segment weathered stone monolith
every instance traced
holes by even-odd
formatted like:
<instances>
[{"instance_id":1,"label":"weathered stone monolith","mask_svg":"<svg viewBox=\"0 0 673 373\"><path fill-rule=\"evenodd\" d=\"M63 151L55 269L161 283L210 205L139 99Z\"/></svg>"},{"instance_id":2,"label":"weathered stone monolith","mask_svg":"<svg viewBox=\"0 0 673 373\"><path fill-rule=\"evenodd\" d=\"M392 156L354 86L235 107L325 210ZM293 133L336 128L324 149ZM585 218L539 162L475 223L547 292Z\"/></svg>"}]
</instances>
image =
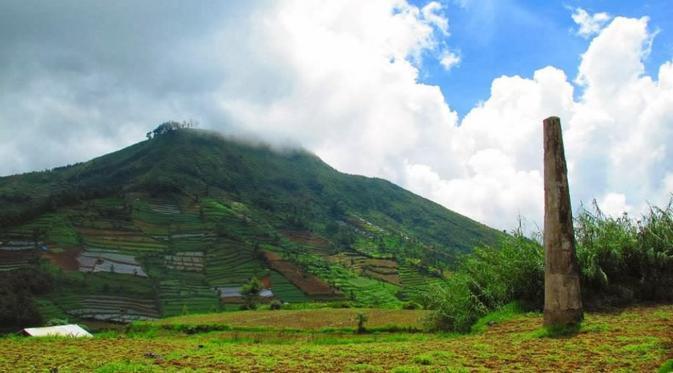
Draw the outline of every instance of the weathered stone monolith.
<instances>
[{"instance_id":1,"label":"weathered stone monolith","mask_svg":"<svg viewBox=\"0 0 673 373\"><path fill-rule=\"evenodd\" d=\"M544 178L545 200L544 232L545 276L544 326L576 325L583 319L583 310L581 296L579 273L575 250L572 213L560 119L556 117L549 117L543 121L544 153Z\"/></svg>"}]
</instances>

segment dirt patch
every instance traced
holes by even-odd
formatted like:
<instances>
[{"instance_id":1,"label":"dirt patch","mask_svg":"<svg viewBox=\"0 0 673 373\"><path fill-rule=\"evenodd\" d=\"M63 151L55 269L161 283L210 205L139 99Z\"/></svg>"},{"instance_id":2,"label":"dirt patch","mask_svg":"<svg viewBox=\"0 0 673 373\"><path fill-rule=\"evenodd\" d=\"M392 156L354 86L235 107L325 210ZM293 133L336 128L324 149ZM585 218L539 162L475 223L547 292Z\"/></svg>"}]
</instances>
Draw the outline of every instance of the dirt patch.
<instances>
[{"instance_id":1,"label":"dirt patch","mask_svg":"<svg viewBox=\"0 0 673 373\"><path fill-rule=\"evenodd\" d=\"M44 254L43 257L50 261L53 264L67 271L77 271L79 268L79 262L76 260L82 250L78 248L73 249L68 249L58 253L49 252Z\"/></svg>"},{"instance_id":2,"label":"dirt patch","mask_svg":"<svg viewBox=\"0 0 673 373\"><path fill-rule=\"evenodd\" d=\"M344 295L338 290L333 288L314 275L307 273L293 263L285 260L277 254L272 252L264 251L264 257L269 266L280 273L292 283L309 296L321 298L339 298Z\"/></svg>"},{"instance_id":3,"label":"dirt patch","mask_svg":"<svg viewBox=\"0 0 673 373\"><path fill-rule=\"evenodd\" d=\"M281 232L289 240L295 243L323 250L329 249L330 243L329 241L311 232L307 231L290 231L286 230Z\"/></svg>"}]
</instances>

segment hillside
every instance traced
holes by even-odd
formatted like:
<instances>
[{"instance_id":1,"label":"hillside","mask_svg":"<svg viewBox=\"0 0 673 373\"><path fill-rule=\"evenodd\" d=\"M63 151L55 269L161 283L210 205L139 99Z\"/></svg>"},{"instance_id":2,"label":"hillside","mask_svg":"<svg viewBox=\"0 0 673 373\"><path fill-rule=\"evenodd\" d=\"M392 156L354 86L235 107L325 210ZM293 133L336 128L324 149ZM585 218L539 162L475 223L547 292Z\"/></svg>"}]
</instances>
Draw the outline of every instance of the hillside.
<instances>
[{"instance_id":1,"label":"hillside","mask_svg":"<svg viewBox=\"0 0 673 373\"><path fill-rule=\"evenodd\" d=\"M289 302L349 300L361 305L394 306L404 299L411 299L423 286L442 277L458 253L467 252L476 245L495 244L503 234L413 194L385 180L344 174L334 170L315 156L303 150L276 151L262 144L248 144L204 131L180 128L90 161L56 169L0 178L0 270L10 271L38 265L54 277L54 290L39 297L38 306L45 318L60 317L125 321L235 307L242 302L240 287L255 275L271 290L261 301L276 299Z\"/></svg>"}]
</instances>

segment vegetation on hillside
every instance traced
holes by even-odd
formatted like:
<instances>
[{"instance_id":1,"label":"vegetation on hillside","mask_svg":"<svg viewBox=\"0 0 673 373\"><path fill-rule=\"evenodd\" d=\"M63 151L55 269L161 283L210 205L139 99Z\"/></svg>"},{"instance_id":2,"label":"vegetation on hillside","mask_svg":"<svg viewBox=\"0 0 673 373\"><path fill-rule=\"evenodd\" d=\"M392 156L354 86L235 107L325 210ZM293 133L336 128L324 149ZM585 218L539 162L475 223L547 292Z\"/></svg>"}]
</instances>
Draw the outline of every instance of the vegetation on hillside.
<instances>
[{"instance_id":1,"label":"vegetation on hillside","mask_svg":"<svg viewBox=\"0 0 673 373\"><path fill-rule=\"evenodd\" d=\"M40 270L31 267L24 270L7 272L0 272L0 331L5 328L17 327L27 325L38 325L44 321L38 307L35 302L35 296L47 293L53 288L52 278L46 273Z\"/></svg>"},{"instance_id":2,"label":"vegetation on hillside","mask_svg":"<svg viewBox=\"0 0 673 373\"><path fill-rule=\"evenodd\" d=\"M669 302L673 300L673 208L670 204L664 208L652 207L648 214L635 221L626 215L615 218L607 216L595 206L594 211L582 210L575 221L576 249L581 271L581 279L583 302L588 309L599 309L643 302ZM437 329L467 332L477 319L512 302L518 302L526 310L541 310L544 300L544 253L538 239L528 239L519 231L514 233L498 247L481 247L461 259L458 269L446 282L437 285L427 294L426 305L436 310L431 321Z\"/></svg>"},{"instance_id":3,"label":"vegetation on hillside","mask_svg":"<svg viewBox=\"0 0 673 373\"><path fill-rule=\"evenodd\" d=\"M96 198L134 192L145 192L152 195L179 194L196 199L207 197L222 197L243 203L261 214L277 217L289 228L319 232L346 246L357 246L357 240L348 230L344 231L340 222L354 223L365 232L393 226L397 234L384 238L369 250L374 253L415 257L434 265L443 265L451 260L456 253L469 251L477 244L495 244L502 234L411 193L385 180L339 173L310 153L297 149L275 150L263 144L247 144L204 131L181 128L169 131L158 131L154 138L87 162L43 172L37 172L0 178L0 202L4 207L0 213L0 228L26 222L45 213Z\"/></svg>"}]
</instances>

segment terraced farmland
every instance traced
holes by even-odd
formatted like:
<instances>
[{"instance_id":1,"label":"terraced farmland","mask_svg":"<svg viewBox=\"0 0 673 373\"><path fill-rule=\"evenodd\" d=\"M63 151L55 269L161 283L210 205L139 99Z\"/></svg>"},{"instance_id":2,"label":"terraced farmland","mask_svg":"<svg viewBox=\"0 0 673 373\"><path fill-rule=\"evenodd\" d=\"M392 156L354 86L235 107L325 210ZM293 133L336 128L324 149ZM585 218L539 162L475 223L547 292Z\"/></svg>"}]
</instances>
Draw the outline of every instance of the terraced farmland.
<instances>
[{"instance_id":1,"label":"terraced farmland","mask_svg":"<svg viewBox=\"0 0 673 373\"><path fill-rule=\"evenodd\" d=\"M295 264L284 259L277 254L269 251L264 251L264 256L266 261L270 267L285 277L294 285L307 295L319 299L332 299L342 297L342 293L317 277L304 271Z\"/></svg>"},{"instance_id":2,"label":"terraced farmland","mask_svg":"<svg viewBox=\"0 0 673 373\"><path fill-rule=\"evenodd\" d=\"M141 320L150 320L159 318L160 314L155 301L151 299L123 296L115 296L93 295L82 297L76 300L78 307L74 307L67 310L68 314L79 318L103 321L126 322Z\"/></svg>"},{"instance_id":3,"label":"terraced farmland","mask_svg":"<svg viewBox=\"0 0 673 373\"><path fill-rule=\"evenodd\" d=\"M104 321L120 321L214 311L235 307L242 302L239 289L253 277L264 278L267 289L258 301L267 301L272 298L291 303L352 300L360 305L397 306L401 304L395 295L404 286L421 284L424 278L414 278L413 269L407 269L407 276L401 279L396 262L389 259L377 259L351 250L339 253L334 244L315 232L299 229L276 229L274 224L264 220L266 215L243 203L224 198L205 197L200 200L182 195L150 196L140 193L129 194L87 201L58 212L47 214L29 223L0 232L0 270L11 270L37 263L41 257L59 278L61 287L57 293L40 299L40 308L47 315L67 315L71 318L94 319ZM380 230L359 220L359 225L369 236ZM290 252L288 259L276 253Z\"/></svg>"},{"instance_id":4,"label":"terraced farmland","mask_svg":"<svg viewBox=\"0 0 673 373\"><path fill-rule=\"evenodd\" d=\"M239 287L248 281L251 277L260 275L264 272L261 262L255 258L252 248L247 244L237 241L223 239L219 241L210 248L206 255L206 273L209 283L214 286L221 287Z\"/></svg>"},{"instance_id":5,"label":"terraced farmland","mask_svg":"<svg viewBox=\"0 0 673 373\"><path fill-rule=\"evenodd\" d=\"M122 274L126 274L143 277L148 277L134 256L120 254L116 252L86 250L88 251L81 252L77 259L79 263L79 270L83 272L105 272Z\"/></svg>"},{"instance_id":6,"label":"terraced farmland","mask_svg":"<svg viewBox=\"0 0 673 373\"><path fill-rule=\"evenodd\" d=\"M330 256L328 259L330 262L337 263L358 273L364 276L380 280L396 285L400 285L400 280L397 262L389 259L373 259L355 252L344 252Z\"/></svg>"},{"instance_id":7,"label":"terraced farmland","mask_svg":"<svg viewBox=\"0 0 673 373\"><path fill-rule=\"evenodd\" d=\"M28 265L39 258L39 254L37 250L33 249L25 250L5 250L0 247L0 271L10 271L18 269Z\"/></svg>"},{"instance_id":8,"label":"terraced farmland","mask_svg":"<svg viewBox=\"0 0 673 373\"><path fill-rule=\"evenodd\" d=\"M407 264L408 265L401 265L399 269L400 280L403 287L402 294L404 298L409 299L417 297L425 289L434 282L441 281L441 279L435 277L425 276L422 275L417 268Z\"/></svg>"},{"instance_id":9,"label":"terraced farmland","mask_svg":"<svg viewBox=\"0 0 673 373\"><path fill-rule=\"evenodd\" d=\"M159 287L159 297L161 304L162 315L167 316L178 315L190 313L199 313L212 312L219 309L219 301L216 291L205 282L205 276L188 278L180 277L171 279L161 280Z\"/></svg>"},{"instance_id":10,"label":"terraced farmland","mask_svg":"<svg viewBox=\"0 0 673 373\"><path fill-rule=\"evenodd\" d=\"M133 254L147 254L161 252L166 248L166 244L145 235L141 231L119 230L109 230L82 228L78 228L78 232L82 238L84 245L99 250L108 250L115 252Z\"/></svg>"},{"instance_id":11,"label":"terraced farmland","mask_svg":"<svg viewBox=\"0 0 673 373\"><path fill-rule=\"evenodd\" d=\"M168 255L164 256L165 266L170 269L173 269L181 271L202 272L205 268L204 257L204 253L201 251L196 251L192 252L180 252L173 255Z\"/></svg>"},{"instance_id":12,"label":"terraced farmland","mask_svg":"<svg viewBox=\"0 0 673 373\"><path fill-rule=\"evenodd\" d=\"M271 271L269 275L270 276L271 288L275 298L284 302L293 303L298 303L307 302L311 299L282 275L275 271Z\"/></svg>"}]
</instances>

